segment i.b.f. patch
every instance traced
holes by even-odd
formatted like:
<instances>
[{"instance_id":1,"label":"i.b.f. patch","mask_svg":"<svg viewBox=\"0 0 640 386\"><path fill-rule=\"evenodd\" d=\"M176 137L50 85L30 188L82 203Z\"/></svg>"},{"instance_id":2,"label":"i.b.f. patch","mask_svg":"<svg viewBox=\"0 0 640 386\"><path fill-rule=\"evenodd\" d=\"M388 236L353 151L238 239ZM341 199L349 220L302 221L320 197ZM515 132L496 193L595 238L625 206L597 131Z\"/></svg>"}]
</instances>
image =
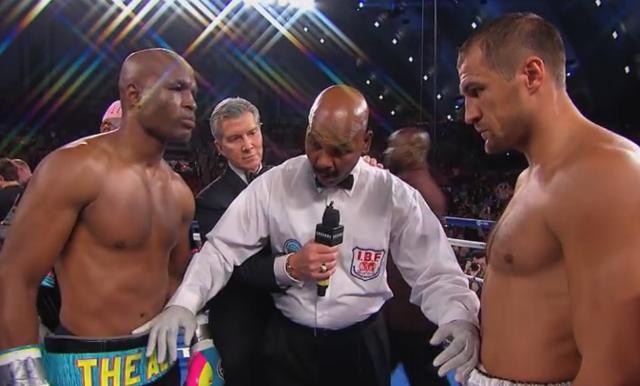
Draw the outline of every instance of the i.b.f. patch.
<instances>
[{"instance_id":1,"label":"i.b.f. patch","mask_svg":"<svg viewBox=\"0 0 640 386\"><path fill-rule=\"evenodd\" d=\"M354 247L352 251L351 275L359 279L366 281L373 279L379 276L386 251L384 250L366 249L358 247Z\"/></svg>"}]
</instances>

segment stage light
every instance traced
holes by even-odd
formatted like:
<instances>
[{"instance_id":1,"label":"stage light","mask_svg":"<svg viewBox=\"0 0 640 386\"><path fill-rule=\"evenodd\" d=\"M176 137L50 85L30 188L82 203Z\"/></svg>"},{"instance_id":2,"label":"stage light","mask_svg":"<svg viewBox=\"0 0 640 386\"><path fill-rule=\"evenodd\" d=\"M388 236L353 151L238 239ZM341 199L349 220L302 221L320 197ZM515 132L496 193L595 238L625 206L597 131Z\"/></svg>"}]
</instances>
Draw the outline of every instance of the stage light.
<instances>
[{"instance_id":1,"label":"stage light","mask_svg":"<svg viewBox=\"0 0 640 386\"><path fill-rule=\"evenodd\" d=\"M371 80L368 79L364 82L368 85L372 84L371 83Z\"/></svg>"},{"instance_id":2,"label":"stage light","mask_svg":"<svg viewBox=\"0 0 640 386\"><path fill-rule=\"evenodd\" d=\"M442 94L438 93L437 92L436 98L437 100L441 100L442 98Z\"/></svg>"},{"instance_id":3,"label":"stage light","mask_svg":"<svg viewBox=\"0 0 640 386\"><path fill-rule=\"evenodd\" d=\"M314 9L315 7L315 0L290 0L290 4L294 7L304 11L309 11Z\"/></svg>"},{"instance_id":4,"label":"stage light","mask_svg":"<svg viewBox=\"0 0 640 386\"><path fill-rule=\"evenodd\" d=\"M471 25L472 29L476 29L477 28L477 24L475 21L471 23Z\"/></svg>"},{"instance_id":5,"label":"stage light","mask_svg":"<svg viewBox=\"0 0 640 386\"><path fill-rule=\"evenodd\" d=\"M614 30L611 35L612 35L613 39L617 39L618 37L618 32L615 30Z\"/></svg>"},{"instance_id":6,"label":"stage light","mask_svg":"<svg viewBox=\"0 0 640 386\"><path fill-rule=\"evenodd\" d=\"M624 67L624 70L625 74L630 74L630 70L631 71L629 66L628 65Z\"/></svg>"},{"instance_id":7,"label":"stage light","mask_svg":"<svg viewBox=\"0 0 640 386\"><path fill-rule=\"evenodd\" d=\"M390 114L393 116L395 116L396 113L395 110L391 110Z\"/></svg>"},{"instance_id":8,"label":"stage light","mask_svg":"<svg viewBox=\"0 0 640 386\"><path fill-rule=\"evenodd\" d=\"M429 77L426 73L424 76L423 74L423 79L424 81L428 81Z\"/></svg>"},{"instance_id":9,"label":"stage light","mask_svg":"<svg viewBox=\"0 0 640 386\"><path fill-rule=\"evenodd\" d=\"M246 4L254 6L258 5L267 6L287 7L289 6L303 10L311 10L315 8L315 0L243 0Z\"/></svg>"},{"instance_id":10,"label":"stage light","mask_svg":"<svg viewBox=\"0 0 640 386\"><path fill-rule=\"evenodd\" d=\"M408 59L409 62L412 63L413 63L414 59L413 56L410 56Z\"/></svg>"},{"instance_id":11,"label":"stage light","mask_svg":"<svg viewBox=\"0 0 640 386\"><path fill-rule=\"evenodd\" d=\"M374 24L375 27L378 28L380 27L380 25L379 21L375 21Z\"/></svg>"},{"instance_id":12,"label":"stage light","mask_svg":"<svg viewBox=\"0 0 640 386\"><path fill-rule=\"evenodd\" d=\"M397 45L398 41L396 38L393 38L392 40L392 44L395 45Z\"/></svg>"},{"instance_id":13,"label":"stage light","mask_svg":"<svg viewBox=\"0 0 640 386\"><path fill-rule=\"evenodd\" d=\"M379 100L383 100L384 98L385 97L381 94L379 94L378 98Z\"/></svg>"},{"instance_id":14,"label":"stage light","mask_svg":"<svg viewBox=\"0 0 640 386\"><path fill-rule=\"evenodd\" d=\"M600 7L601 5L601 0L595 0L595 3L597 7Z\"/></svg>"}]
</instances>

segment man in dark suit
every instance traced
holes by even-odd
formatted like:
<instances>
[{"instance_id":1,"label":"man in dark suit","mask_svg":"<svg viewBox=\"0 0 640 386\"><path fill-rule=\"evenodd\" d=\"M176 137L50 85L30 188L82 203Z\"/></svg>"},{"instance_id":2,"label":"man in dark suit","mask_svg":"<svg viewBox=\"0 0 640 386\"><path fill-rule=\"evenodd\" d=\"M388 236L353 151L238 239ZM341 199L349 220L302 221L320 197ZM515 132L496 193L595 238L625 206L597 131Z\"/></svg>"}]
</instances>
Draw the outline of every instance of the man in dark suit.
<instances>
[{"instance_id":1,"label":"man in dark suit","mask_svg":"<svg viewBox=\"0 0 640 386\"><path fill-rule=\"evenodd\" d=\"M270 292L279 291L274 272L274 263L275 257L268 246L259 253L236 269L230 280L223 290L208 303L209 313L209 324L214 342L221 356L226 386L247 386L259 384L257 361L257 356L266 322L270 313L274 308ZM196 198L196 216L203 238L213 228L231 203L248 185L252 180L268 168L262 165L263 146L259 112L253 104L242 98L228 98L219 103L213 110L210 120L210 125L217 151L227 159L228 165L223 174L200 192Z\"/></svg>"}]
</instances>

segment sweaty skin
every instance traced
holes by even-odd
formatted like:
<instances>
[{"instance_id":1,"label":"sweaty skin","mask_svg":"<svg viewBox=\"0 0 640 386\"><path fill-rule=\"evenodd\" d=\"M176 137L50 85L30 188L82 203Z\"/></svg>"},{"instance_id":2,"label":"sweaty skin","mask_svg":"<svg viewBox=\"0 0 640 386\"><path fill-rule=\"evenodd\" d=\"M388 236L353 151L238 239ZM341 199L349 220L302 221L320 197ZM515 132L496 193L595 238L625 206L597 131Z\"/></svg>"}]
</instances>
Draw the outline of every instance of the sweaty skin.
<instances>
[{"instance_id":1,"label":"sweaty skin","mask_svg":"<svg viewBox=\"0 0 640 386\"><path fill-rule=\"evenodd\" d=\"M587 120L573 105L563 86L554 83L540 58L532 54L522 54L522 62L513 79L507 80L487 65L479 48L474 46L459 65L460 87L465 99L465 120L481 132L487 153L496 153L510 148L522 151L530 165L519 177L513 197L494 229L488 245L488 268L481 301L481 361L487 372L496 377L535 383L549 383L570 380L574 386L596 385L627 386L640 384L640 368L637 355L640 339L640 265L638 258L640 223L640 149L633 143Z\"/></svg>"},{"instance_id":2,"label":"sweaty skin","mask_svg":"<svg viewBox=\"0 0 640 386\"><path fill-rule=\"evenodd\" d=\"M119 86L123 110L122 127L118 131L81 139L55 151L43 161L34 174L19 208L9 237L0 256L0 349L36 343L38 339L36 304L36 292L40 281L51 268L55 267L62 298L61 324L78 336L105 337L125 335L160 312L169 296L177 286L186 268L189 252L188 231L194 210L193 196L187 186L162 158L166 143L170 141L188 141L194 126L195 100L195 81L192 68L175 53L159 48L132 53L123 64Z\"/></svg>"}]
</instances>

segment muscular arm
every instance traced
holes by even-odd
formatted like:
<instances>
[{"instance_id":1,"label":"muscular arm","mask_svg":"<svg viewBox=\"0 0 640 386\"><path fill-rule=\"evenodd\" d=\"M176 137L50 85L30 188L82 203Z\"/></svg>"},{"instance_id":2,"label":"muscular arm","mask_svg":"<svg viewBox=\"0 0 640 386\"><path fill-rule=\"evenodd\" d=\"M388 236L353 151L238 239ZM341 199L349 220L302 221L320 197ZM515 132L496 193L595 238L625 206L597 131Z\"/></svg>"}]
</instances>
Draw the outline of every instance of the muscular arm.
<instances>
[{"instance_id":1,"label":"muscular arm","mask_svg":"<svg viewBox=\"0 0 640 386\"><path fill-rule=\"evenodd\" d=\"M595 157L569 169L554 183L553 198L554 202L549 213L550 224L561 244L567 270L572 309L574 335L583 360L573 386L593 385L629 386L640 384L640 368L637 355L640 344L640 238L640 166L626 154L608 154Z\"/></svg>"},{"instance_id":2,"label":"muscular arm","mask_svg":"<svg viewBox=\"0 0 640 386\"><path fill-rule=\"evenodd\" d=\"M18 346L37 343L38 335L36 296L39 283L51 268L61 252L74 227L77 218L83 207L90 203L97 191L97 183L93 177L100 172L93 169L94 162L86 159L86 149L66 148L54 152L43 161L34 174L19 206L7 240L0 255L0 350Z\"/></svg>"}]
</instances>

